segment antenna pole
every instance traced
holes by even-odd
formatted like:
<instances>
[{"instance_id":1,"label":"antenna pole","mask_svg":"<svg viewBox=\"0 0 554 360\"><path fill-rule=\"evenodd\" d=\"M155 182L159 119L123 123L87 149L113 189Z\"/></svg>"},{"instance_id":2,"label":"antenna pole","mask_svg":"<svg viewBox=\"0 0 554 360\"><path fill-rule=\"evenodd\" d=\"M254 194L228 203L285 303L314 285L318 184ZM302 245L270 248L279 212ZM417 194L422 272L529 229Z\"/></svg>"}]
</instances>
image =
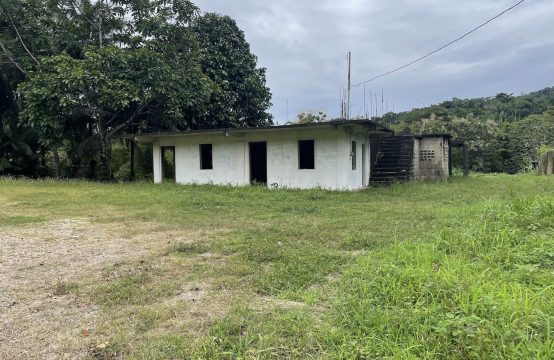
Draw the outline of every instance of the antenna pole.
<instances>
[{"instance_id":1,"label":"antenna pole","mask_svg":"<svg viewBox=\"0 0 554 360\"><path fill-rule=\"evenodd\" d=\"M348 52L348 85L347 100L346 119L349 120L350 118L350 112L351 102L350 104L351 98L351 52Z\"/></svg>"},{"instance_id":2,"label":"antenna pole","mask_svg":"<svg viewBox=\"0 0 554 360\"><path fill-rule=\"evenodd\" d=\"M370 118L373 118L373 96L371 88L370 91Z\"/></svg>"},{"instance_id":3,"label":"antenna pole","mask_svg":"<svg viewBox=\"0 0 554 360\"><path fill-rule=\"evenodd\" d=\"M384 91L382 87L382 91L381 106L381 117L383 117L384 113Z\"/></svg>"},{"instance_id":4,"label":"antenna pole","mask_svg":"<svg viewBox=\"0 0 554 360\"><path fill-rule=\"evenodd\" d=\"M341 119L344 118L344 102L342 100L342 86L340 89L340 115Z\"/></svg>"},{"instance_id":5,"label":"antenna pole","mask_svg":"<svg viewBox=\"0 0 554 360\"><path fill-rule=\"evenodd\" d=\"M375 100L375 116L377 119L378 115L378 95L377 90L374 94Z\"/></svg>"},{"instance_id":6,"label":"antenna pole","mask_svg":"<svg viewBox=\"0 0 554 360\"><path fill-rule=\"evenodd\" d=\"M364 118L368 119L367 110L367 105L366 90L366 86L364 83Z\"/></svg>"}]
</instances>

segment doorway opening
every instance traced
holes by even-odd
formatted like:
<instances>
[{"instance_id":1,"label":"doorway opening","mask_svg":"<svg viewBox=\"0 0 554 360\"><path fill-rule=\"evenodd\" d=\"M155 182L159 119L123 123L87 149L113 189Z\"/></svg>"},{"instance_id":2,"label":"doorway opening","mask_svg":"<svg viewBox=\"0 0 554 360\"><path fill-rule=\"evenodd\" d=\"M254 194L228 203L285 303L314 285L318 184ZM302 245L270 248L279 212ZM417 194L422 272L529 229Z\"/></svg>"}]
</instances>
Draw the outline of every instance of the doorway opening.
<instances>
[{"instance_id":1,"label":"doorway opening","mask_svg":"<svg viewBox=\"0 0 554 360\"><path fill-rule=\"evenodd\" d=\"M267 142L254 142L249 144L250 160L250 181L252 185L259 184L267 184Z\"/></svg>"},{"instance_id":2,"label":"doorway opening","mask_svg":"<svg viewBox=\"0 0 554 360\"><path fill-rule=\"evenodd\" d=\"M176 182L175 157L175 146L162 146L161 149L161 156L162 178L162 182Z\"/></svg>"}]
</instances>

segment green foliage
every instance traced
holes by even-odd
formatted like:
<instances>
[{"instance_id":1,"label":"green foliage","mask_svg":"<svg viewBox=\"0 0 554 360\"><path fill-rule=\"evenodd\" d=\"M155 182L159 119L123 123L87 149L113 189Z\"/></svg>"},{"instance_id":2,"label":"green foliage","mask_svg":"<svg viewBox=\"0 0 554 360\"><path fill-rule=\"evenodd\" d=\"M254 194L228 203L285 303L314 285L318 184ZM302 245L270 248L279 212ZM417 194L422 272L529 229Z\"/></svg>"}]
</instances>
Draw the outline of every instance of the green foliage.
<instances>
[{"instance_id":1,"label":"green foliage","mask_svg":"<svg viewBox=\"0 0 554 360\"><path fill-rule=\"evenodd\" d=\"M135 146L135 173L133 179L131 172L131 156L130 143L126 139L121 141L117 141L113 144L112 153L112 166L114 170L114 177L116 181L124 182L136 180L139 181L152 181L153 175L152 152L152 147L147 145Z\"/></svg>"},{"instance_id":2,"label":"green foliage","mask_svg":"<svg viewBox=\"0 0 554 360\"><path fill-rule=\"evenodd\" d=\"M25 175L23 176L37 177L45 174L46 170L40 161L40 147L37 135L32 129L18 125L17 120L12 117L8 117L5 119L0 119L0 174Z\"/></svg>"},{"instance_id":3,"label":"green foliage","mask_svg":"<svg viewBox=\"0 0 554 360\"><path fill-rule=\"evenodd\" d=\"M539 148L543 145L554 146L554 88L547 88L540 91L516 97L502 93L492 98L487 98L446 101L438 105L398 114L391 113L378 120L390 126L398 132L403 132L408 127L412 133L450 133L457 139L465 141L470 147L470 162L472 170L482 172L505 172L511 174L530 171L539 159L537 155ZM460 155L454 155L455 164L461 165Z\"/></svg>"},{"instance_id":4,"label":"green foliage","mask_svg":"<svg viewBox=\"0 0 554 360\"><path fill-rule=\"evenodd\" d=\"M17 120L18 110L18 104L13 88L13 82L20 78L21 74L16 72L12 73L8 64L0 64L0 174L22 175L32 177L44 176L46 172L45 166L41 162L41 157L42 149L38 141L38 133L27 127L19 125Z\"/></svg>"},{"instance_id":5,"label":"green foliage","mask_svg":"<svg viewBox=\"0 0 554 360\"><path fill-rule=\"evenodd\" d=\"M62 140L66 121L72 117L86 117L91 125L100 129L98 135L110 139L120 130L134 121L138 122L151 113L165 112L168 123L178 125L184 122L186 108L179 104L194 102L190 97L195 82L187 83L189 70L176 70L158 53L148 48L134 49L123 49L111 46L102 48L90 48L84 54L83 59L73 59L67 53L42 59L40 66L20 88L24 96L25 104L22 120L25 124L42 129L41 140L47 144Z\"/></svg>"},{"instance_id":6,"label":"green foliage","mask_svg":"<svg viewBox=\"0 0 554 360\"><path fill-rule=\"evenodd\" d=\"M195 20L192 29L196 36L199 44L199 61L203 71L213 81L213 87L207 111L201 121L204 127L218 128L231 127L263 126L272 124L272 115L266 111L271 105L271 94L265 84L266 80L266 69L257 67L257 57L251 53L249 44L246 42L244 34L238 27L235 21L229 17L216 14L208 13Z\"/></svg>"},{"instance_id":7,"label":"green foliage","mask_svg":"<svg viewBox=\"0 0 554 360\"><path fill-rule=\"evenodd\" d=\"M114 174L111 164L111 146L114 139L122 134L159 131L173 131L219 127L254 126L271 124L271 117L266 110L271 106L269 89L265 85L265 69L257 69L257 59L251 52L242 32L232 19L213 14L199 16L199 9L189 0L153 1L140 0L126 1L93 1L86 0L51 2L32 0L11 0L3 3L0 15L0 61L0 72L9 88L5 95L19 101L19 107L13 112L23 128L30 129L40 137L41 156L45 157L48 150L63 149L69 164L67 175L111 179ZM98 161L99 167L89 165ZM0 108L0 115L7 110Z\"/></svg>"},{"instance_id":8,"label":"green foliage","mask_svg":"<svg viewBox=\"0 0 554 360\"><path fill-rule=\"evenodd\" d=\"M302 112L300 113L299 113L296 120L291 123L296 124L303 124L316 123L323 122L327 121L327 116L326 114L322 112L318 112L317 114L309 112Z\"/></svg>"},{"instance_id":9,"label":"green foliage","mask_svg":"<svg viewBox=\"0 0 554 360\"><path fill-rule=\"evenodd\" d=\"M550 152L554 152L554 146L541 145L538 151L538 155L541 159L542 158Z\"/></svg>"},{"instance_id":10,"label":"green foliage","mask_svg":"<svg viewBox=\"0 0 554 360\"><path fill-rule=\"evenodd\" d=\"M194 101L190 96L195 85L202 85L195 81L188 83L190 69L176 70L158 53L148 48L132 49L124 49L110 46L102 48L90 48L84 54L83 59L73 59L67 53L42 59L40 65L19 88L24 97L24 110L22 114L22 123L29 127L42 130L40 140L45 146L58 145L63 141L69 118L81 118L98 131L92 133L87 144L89 147L95 145L100 151L100 164L105 177L111 179L111 140L125 128L134 123L147 122L151 113L164 113L167 124L180 124L184 122L186 109L180 104ZM194 96L202 93L201 88ZM188 88L191 92L183 91Z\"/></svg>"}]
</instances>

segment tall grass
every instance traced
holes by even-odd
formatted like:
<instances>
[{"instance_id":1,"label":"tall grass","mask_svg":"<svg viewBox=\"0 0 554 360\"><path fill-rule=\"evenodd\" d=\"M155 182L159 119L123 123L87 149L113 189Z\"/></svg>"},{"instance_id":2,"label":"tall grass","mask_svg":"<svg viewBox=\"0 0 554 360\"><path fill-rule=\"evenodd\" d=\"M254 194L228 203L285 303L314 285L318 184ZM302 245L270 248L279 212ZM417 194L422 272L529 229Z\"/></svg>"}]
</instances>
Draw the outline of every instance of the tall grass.
<instances>
[{"instance_id":1,"label":"tall grass","mask_svg":"<svg viewBox=\"0 0 554 360\"><path fill-rule=\"evenodd\" d=\"M490 206L477 221L463 224L461 229L442 229L433 242L396 244L363 258L346 272L341 285L337 303L332 312L333 319L342 330L341 336L330 344L338 357L347 358L374 357L397 358L455 358L459 359L504 358L551 358L554 348L552 325L554 321L554 278L552 262L554 211L552 201L524 198L515 198L508 202Z\"/></svg>"}]
</instances>

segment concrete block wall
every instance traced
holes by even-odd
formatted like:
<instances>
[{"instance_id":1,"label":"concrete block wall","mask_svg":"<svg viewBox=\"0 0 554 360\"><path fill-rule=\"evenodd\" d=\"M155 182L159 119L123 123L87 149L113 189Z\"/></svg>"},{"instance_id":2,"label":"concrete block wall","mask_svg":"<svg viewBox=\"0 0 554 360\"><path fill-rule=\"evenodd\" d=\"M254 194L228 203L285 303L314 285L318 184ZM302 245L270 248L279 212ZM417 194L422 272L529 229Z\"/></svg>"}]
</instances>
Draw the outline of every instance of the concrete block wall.
<instances>
[{"instance_id":1,"label":"concrete block wall","mask_svg":"<svg viewBox=\"0 0 554 360\"><path fill-rule=\"evenodd\" d=\"M449 176L449 138L445 136L423 136L414 138L413 170L413 180L446 180Z\"/></svg>"}]
</instances>

